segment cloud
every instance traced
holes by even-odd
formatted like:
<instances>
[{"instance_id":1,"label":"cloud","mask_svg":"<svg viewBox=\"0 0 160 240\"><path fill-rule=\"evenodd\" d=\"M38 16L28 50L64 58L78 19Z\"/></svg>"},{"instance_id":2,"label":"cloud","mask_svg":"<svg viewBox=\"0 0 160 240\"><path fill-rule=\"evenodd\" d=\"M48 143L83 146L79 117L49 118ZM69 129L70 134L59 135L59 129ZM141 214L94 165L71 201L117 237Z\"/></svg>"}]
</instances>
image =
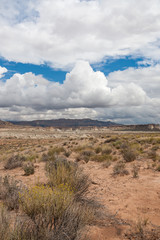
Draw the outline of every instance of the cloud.
<instances>
[{"instance_id":1,"label":"cloud","mask_svg":"<svg viewBox=\"0 0 160 240\"><path fill-rule=\"evenodd\" d=\"M4 67L1 67L0 65L0 77L1 79L8 70Z\"/></svg>"},{"instance_id":2,"label":"cloud","mask_svg":"<svg viewBox=\"0 0 160 240\"><path fill-rule=\"evenodd\" d=\"M37 76L31 72L23 74L16 73L12 77L5 81L0 80L0 114L2 119L7 120L27 120L42 119L65 118L90 118L104 120L113 120L120 123L158 123L160 118L160 113L159 109L160 103L159 90L159 74L160 66L158 65L136 69L130 68L123 71L116 71L109 74L107 78L103 73L99 71L95 72L87 61L79 61L67 75L65 80L62 84L55 82L51 82L47 80L40 75ZM0 68L1 74L3 74L8 70ZM157 95L152 94L157 88Z\"/></svg>"},{"instance_id":3,"label":"cloud","mask_svg":"<svg viewBox=\"0 0 160 240\"><path fill-rule=\"evenodd\" d=\"M143 104L147 101L147 97L145 91L137 85L133 83L127 84L124 86L119 84L117 87L113 88L108 87L108 82L104 74L99 71L95 73L87 61L79 61L75 66L71 72L67 74L64 83L62 84L55 82L51 82L45 79L40 75L36 76L32 73L19 74L15 74L9 79L6 82L0 81L0 107L11 107L15 106L22 107L27 107L32 108L38 111L41 110L64 109L73 108L98 108L116 106L135 106Z\"/></svg>"},{"instance_id":4,"label":"cloud","mask_svg":"<svg viewBox=\"0 0 160 240\"><path fill-rule=\"evenodd\" d=\"M124 85L127 83L131 82L141 87L146 92L149 97L154 98L159 98L160 88L160 64L156 64L156 65L148 67L130 68L127 69L122 71L116 71L109 74L107 78L108 78L109 83L110 87L114 87L113 88L120 84L123 85Z\"/></svg>"},{"instance_id":5,"label":"cloud","mask_svg":"<svg viewBox=\"0 0 160 240\"><path fill-rule=\"evenodd\" d=\"M98 62L106 58L115 58L126 55L139 56L155 61L159 61L160 49L160 1L156 0L149 1L143 0L136 0L132 1L124 0L119 1L115 0L94 0L90 1L70 0L31 0L27 1L11 0L6 1L2 0L1 5L0 24L1 22L0 35L1 42L0 49L0 55L7 59L18 62L40 64L46 62L55 68L71 68L77 60L86 60L92 63Z\"/></svg>"}]
</instances>

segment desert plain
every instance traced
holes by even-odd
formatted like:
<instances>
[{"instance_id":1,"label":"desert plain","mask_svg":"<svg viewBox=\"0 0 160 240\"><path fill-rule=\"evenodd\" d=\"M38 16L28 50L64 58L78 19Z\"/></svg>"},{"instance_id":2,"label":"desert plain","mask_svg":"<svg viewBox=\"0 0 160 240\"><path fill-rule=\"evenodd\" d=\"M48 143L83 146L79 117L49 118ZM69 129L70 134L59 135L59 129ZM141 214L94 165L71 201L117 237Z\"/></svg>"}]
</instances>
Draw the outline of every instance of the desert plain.
<instances>
[{"instance_id":1,"label":"desert plain","mask_svg":"<svg viewBox=\"0 0 160 240\"><path fill-rule=\"evenodd\" d=\"M115 131L114 129L102 128L62 129L34 127L10 127L6 127L0 128L0 175L1 179L0 186L0 199L2 211L0 219L1 227L1 239L26 239L25 237L18 235L11 238L9 233L5 233L6 229L4 225L5 217L3 216L3 210L9 216L10 222L8 228L14 231L15 225L15 218L20 220L30 217L33 222L36 220L25 210L22 194L17 201L19 201L18 207L10 206L10 200L13 204L14 198L9 200L10 196L5 187L5 178L11 179L10 186L14 180L22 184L28 192L36 186L48 187L48 177L47 170L48 163L56 161L73 163L87 177L88 185L82 200L78 200L83 205L89 205L93 216L71 236L65 234L66 238L58 235L49 239L60 239L113 240L127 239L146 240L156 240L160 239L160 132ZM63 184L70 184L62 180ZM50 230L54 232L54 227Z\"/></svg>"}]
</instances>

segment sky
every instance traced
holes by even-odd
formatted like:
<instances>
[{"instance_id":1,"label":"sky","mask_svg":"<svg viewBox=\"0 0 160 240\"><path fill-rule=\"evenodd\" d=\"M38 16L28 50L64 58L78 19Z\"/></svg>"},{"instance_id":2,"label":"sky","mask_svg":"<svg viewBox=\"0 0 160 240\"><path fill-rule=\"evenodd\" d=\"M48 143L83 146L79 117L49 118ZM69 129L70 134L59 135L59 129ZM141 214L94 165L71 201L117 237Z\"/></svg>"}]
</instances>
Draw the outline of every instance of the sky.
<instances>
[{"instance_id":1,"label":"sky","mask_svg":"<svg viewBox=\"0 0 160 240\"><path fill-rule=\"evenodd\" d=\"M0 120L26 120L72 118L88 118L127 124L135 124L160 123L160 0L149 1L141 0L26 0L0 0Z\"/></svg>"}]
</instances>

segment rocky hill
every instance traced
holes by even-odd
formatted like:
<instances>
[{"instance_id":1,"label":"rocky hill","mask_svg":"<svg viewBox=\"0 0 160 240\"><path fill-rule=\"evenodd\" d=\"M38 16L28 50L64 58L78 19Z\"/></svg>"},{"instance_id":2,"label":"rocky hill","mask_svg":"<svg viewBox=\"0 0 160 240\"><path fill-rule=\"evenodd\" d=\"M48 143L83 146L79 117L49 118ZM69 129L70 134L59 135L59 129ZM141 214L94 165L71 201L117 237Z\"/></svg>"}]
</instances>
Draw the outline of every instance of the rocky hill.
<instances>
[{"instance_id":1,"label":"rocky hill","mask_svg":"<svg viewBox=\"0 0 160 240\"><path fill-rule=\"evenodd\" d=\"M9 122L0 120L0 128L8 127L13 126L13 124Z\"/></svg>"}]
</instances>

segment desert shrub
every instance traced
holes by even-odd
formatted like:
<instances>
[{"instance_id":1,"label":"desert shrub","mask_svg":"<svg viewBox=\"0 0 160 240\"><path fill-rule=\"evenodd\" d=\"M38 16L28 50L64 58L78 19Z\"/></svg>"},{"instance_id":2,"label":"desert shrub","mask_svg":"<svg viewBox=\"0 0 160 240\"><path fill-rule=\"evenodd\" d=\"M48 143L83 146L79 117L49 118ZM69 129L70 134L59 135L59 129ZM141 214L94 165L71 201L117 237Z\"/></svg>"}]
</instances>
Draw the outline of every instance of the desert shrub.
<instances>
[{"instance_id":1,"label":"desert shrub","mask_svg":"<svg viewBox=\"0 0 160 240\"><path fill-rule=\"evenodd\" d=\"M8 240L10 235L10 233L9 226L10 228L9 217L7 211L2 204L0 207L0 239L3 240Z\"/></svg>"},{"instance_id":2,"label":"desert shrub","mask_svg":"<svg viewBox=\"0 0 160 240\"><path fill-rule=\"evenodd\" d=\"M70 239L73 240L78 239L82 239L80 234L80 230L86 225L88 224L92 224L94 220L94 213L90 208L86 206L82 206L81 204L73 202L66 210L64 213L64 214L56 229L56 231L52 231L49 240L54 239L59 240L63 239L66 240Z\"/></svg>"},{"instance_id":3,"label":"desert shrub","mask_svg":"<svg viewBox=\"0 0 160 240\"><path fill-rule=\"evenodd\" d=\"M134 164L132 167L132 170L133 178L137 178L139 173L139 167L138 166Z\"/></svg>"},{"instance_id":4,"label":"desert shrub","mask_svg":"<svg viewBox=\"0 0 160 240\"><path fill-rule=\"evenodd\" d=\"M65 149L62 147L53 147L55 148L50 148L47 153L44 153L41 158L41 161L45 162L50 161L55 161L57 157L57 155L58 155L63 152L65 152Z\"/></svg>"},{"instance_id":5,"label":"desert shrub","mask_svg":"<svg viewBox=\"0 0 160 240\"><path fill-rule=\"evenodd\" d=\"M72 197L72 191L69 186L65 185L60 185L56 188L52 188L48 186L37 186L33 187L28 190L25 191L20 194L20 203L24 212L32 219L35 221L37 218L37 216L42 216L40 217L45 218L46 223L43 223L47 225L48 224L53 220L55 224L55 221L62 215L64 211L68 206L71 201Z\"/></svg>"},{"instance_id":6,"label":"desert shrub","mask_svg":"<svg viewBox=\"0 0 160 240\"><path fill-rule=\"evenodd\" d=\"M50 148L48 152L48 155L51 157L56 154L58 155L59 154L66 151L65 150L63 147L52 147L54 148Z\"/></svg>"},{"instance_id":7,"label":"desert shrub","mask_svg":"<svg viewBox=\"0 0 160 240\"><path fill-rule=\"evenodd\" d=\"M99 145L97 148L96 146L95 153L97 154L101 152L102 150L102 149Z\"/></svg>"},{"instance_id":8,"label":"desert shrub","mask_svg":"<svg viewBox=\"0 0 160 240\"><path fill-rule=\"evenodd\" d=\"M28 176L34 174L35 168L33 163L31 162L27 162L23 165L23 169L24 171L26 176Z\"/></svg>"},{"instance_id":9,"label":"desert shrub","mask_svg":"<svg viewBox=\"0 0 160 240\"><path fill-rule=\"evenodd\" d=\"M121 161L119 162L117 162L113 168L113 175L119 175L123 176L124 175L128 175L129 173L127 169L126 171L125 164L125 163Z\"/></svg>"},{"instance_id":10,"label":"desert shrub","mask_svg":"<svg viewBox=\"0 0 160 240\"><path fill-rule=\"evenodd\" d=\"M94 217L92 210L88 207L79 203L73 201L73 193L69 186L62 185L54 189L48 186L37 186L33 187L27 191L23 192L20 197L20 201L23 211L33 220L36 237L32 239L41 240L50 240L54 239L59 240L63 239L65 240L69 239L73 240L76 239L79 229L85 225L91 223ZM32 233L34 232L32 229Z\"/></svg>"},{"instance_id":11,"label":"desert shrub","mask_svg":"<svg viewBox=\"0 0 160 240\"><path fill-rule=\"evenodd\" d=\"M103 156L104 155L108 155L112 153L112 149L110 148L104 148L102 151Z\"/></svg>"},{"instance_id":12,"label":"desert shrub","mask_svg":"<svg viewBox=\"0 0 160 240\"><path fill-rule=\"evenodd\" d=\"M30 220L27 221L21 220L18 219L15 224L13 229L10 229L10 235L9 239L6 240L39 240L43 238L39 238L41 232L38 232L34 223ZM43 237L45 237L44 235L43 233Z\"/></svg>"},{"instance_id":13,"label":"desert shrub","mask_svg":"<svg viewBox=\"0 0 160 240\"><path fill-rule=\"evenodd\" d=\"M94 153L92 150L85 150L80 153L84 156L89 156L89 157L95 154Z\"/></svg>"},{"instance_id":14,"label":"desert shrub","mask_svg":"<svg viewBox=\"0 0 160 240\"><path fill-rule=\"evenodd\" d=\"M76 160L77 162L83 160L87 163L91 158L91 157L95 155L95 153L91 150L83 150L83 152L82 150L76 158Z\"/></svg>"},{"instance_id":15,"label":"desert shrub","mask_svg":"<svg viewBox=\"0 0 160 240\"><path fill-rule=\"evenodd\" d=\"M36 155L33 154L28 156L27 155L26 161L31 162L35 162L36 160L37 157L38 159L38 155L34 154Z\"/></svg>"},{"instance_id":16,"label":"desert shrub","mask_svg":"<svg viewBox=\"0 0 160 240\"><path fill-rule=\"evenodd\" d=\"M0 199L4 201L4 203L7 207L9 210L18 209L19 207L19 192L23 192L22 191L24 187L20 181L15 180L12 178L8 176L5 176L3 179L1 176L0 181Z\"/></svg>"},{"instance_id":17,"label":"desert shrub","mask_svg":"<svg viewBox=\"0 0 160 240\"><path fill-rule=\"evenodd\" d=\"M26 161L26 157L18 155L14 155L16 156L11 156L6 162L4 166L5 169L13 169L19 167L21 167L24 161Z\"/></svg>"},{"instance_id":18,"label":"desert shrub","mask_svg":"<svg viewBox=\"0 0 160 240\"><path fill-rule=\"evenodd\" d=\"M109 143L114 142L118 140L118 137L114 136L116 137L112 137L110 138L105 140L104 143Z\"/></svg>"},{"instance_id":19,"label":"desert shrub","mask_svg":"<svg viewBox=\"0 0 160 240\"><path fill-rule=\"evenodd\" d=\"M126 142L121 142L120 148L122 151L128 149L129 148L129 144Z\"/></svg>"},{"instance_id":20,"label":"desert shrub","mask_svg":"<svg viewBox=\"0 0 160 240\"><path fill-rule=\"evenodd\" d=\"M80 153L76 158L76 162L83 161L86 163L88 163L90 161L90 157L88 156L82 156Z\"/></svg>"},{"instance_id":21,"label":"desert shrub","mask_svg":"<svg viewBox=\"0 0 160 240\"><path fill-rule=\"evenodd\" d=\"M148 157L154 161L156 161L157 157L157 155L156 150L152 150L148 153Z\"/></svg>"},{"instance_id":22,"label":"desert shrub","mask_svg":"<svg viewBox=\"0 0 160 240\"><path fill-rule=\"evenodd\" d=\"M71 155L71 152L69 151L65 151L64 154L67 158L68 157Z\"/></svg>"},{"instance_id":23,"label":"desert shrub","mask_svg":"<svg viewBox=\"0 0 160 240\"><path fill-rule=\"evenodd\" d=\"M41 159L42 162L47 162L49 159L48 154L44 153L43 152Z\"/></svg>"},{"instance_id":24,"label":"desert shrub","mask_svg":"<svg viewBox=\"0 0 160 240\"><path fill-rule=\"evenodd\" d=\"M106 168L107 168L111 165L111 161L106 161L103 163L103 167Z\"/></svg>"},{"instance_id":25,"label":"desert shrub","mask_svg":"<svg viewBox=\"0 0 160 240\"><path fill-rule=\"evenodd\" d=\"M66 160L67 159L63 159L57 158L58 159L54 162L48 162L46 165L46 170L48 174L49 179L49 183L51 187L55 187L60 185L62 184L66 185L66 184L73 190L75 198L78 199L82 198L86 193L88 190L88 189L90 182L87 176L82 173L77 164Z\"/></svg>"},{"instance_id":26,"label":"desert shrub","mask_svg":"<svg viewBox=\"0 0 160 240\"><path fill-rule=\"evenodd\" d=\"M131 162L135 160L136 159L136 155L137 155L135 151L136 150L132 150L134 149L128 147L127 149L123 150L122 154L125 161L127 162Z\"/></svg>"},{"instance_id":27,"label":"desert shrub","mask_svg":"<svg viewBox=\"0 0 160 240\"><path fill-rule=\"evenodd\" d=\"M158 144L154 146L153 146L151 150L156 151L159 149L159 144Z\"/></svg>"},{"instance_id":28,"label":"desert shrub","mask_svg":"<svg viewBox=\"0 0 160 240\"><path fill-rule=\"evenodd\" d=\"M100 162L109 161L109 160L112 161L112 156L110 155L105 155L107 154L103 155L96 155L91 158L92 161Z\"/></svg>"},{"instance_id":29,"label":"desert shrub","mask_svg":"<svg viewBox=\"0 0 160 240\"><path fill-rule=\"evenodd\" d=\"M143 220L145 221L138 221L138 223L127 233L124 235L126 236L125 239L132 240L130 239L135 240L156 240L160 239L160 230L157 228L152 229L148 228L147 224L147 220Z\"/></svg>"},{"instance_id":30,"label":"desert shrub","mask_svg":"<svg viewBox=\"0 0 160 240\"><path fill-rule=\"evenodd\" d=\"M156 171L160 172L160 166L159 164L156 168Z\"/></svg>"}]
</instances>

